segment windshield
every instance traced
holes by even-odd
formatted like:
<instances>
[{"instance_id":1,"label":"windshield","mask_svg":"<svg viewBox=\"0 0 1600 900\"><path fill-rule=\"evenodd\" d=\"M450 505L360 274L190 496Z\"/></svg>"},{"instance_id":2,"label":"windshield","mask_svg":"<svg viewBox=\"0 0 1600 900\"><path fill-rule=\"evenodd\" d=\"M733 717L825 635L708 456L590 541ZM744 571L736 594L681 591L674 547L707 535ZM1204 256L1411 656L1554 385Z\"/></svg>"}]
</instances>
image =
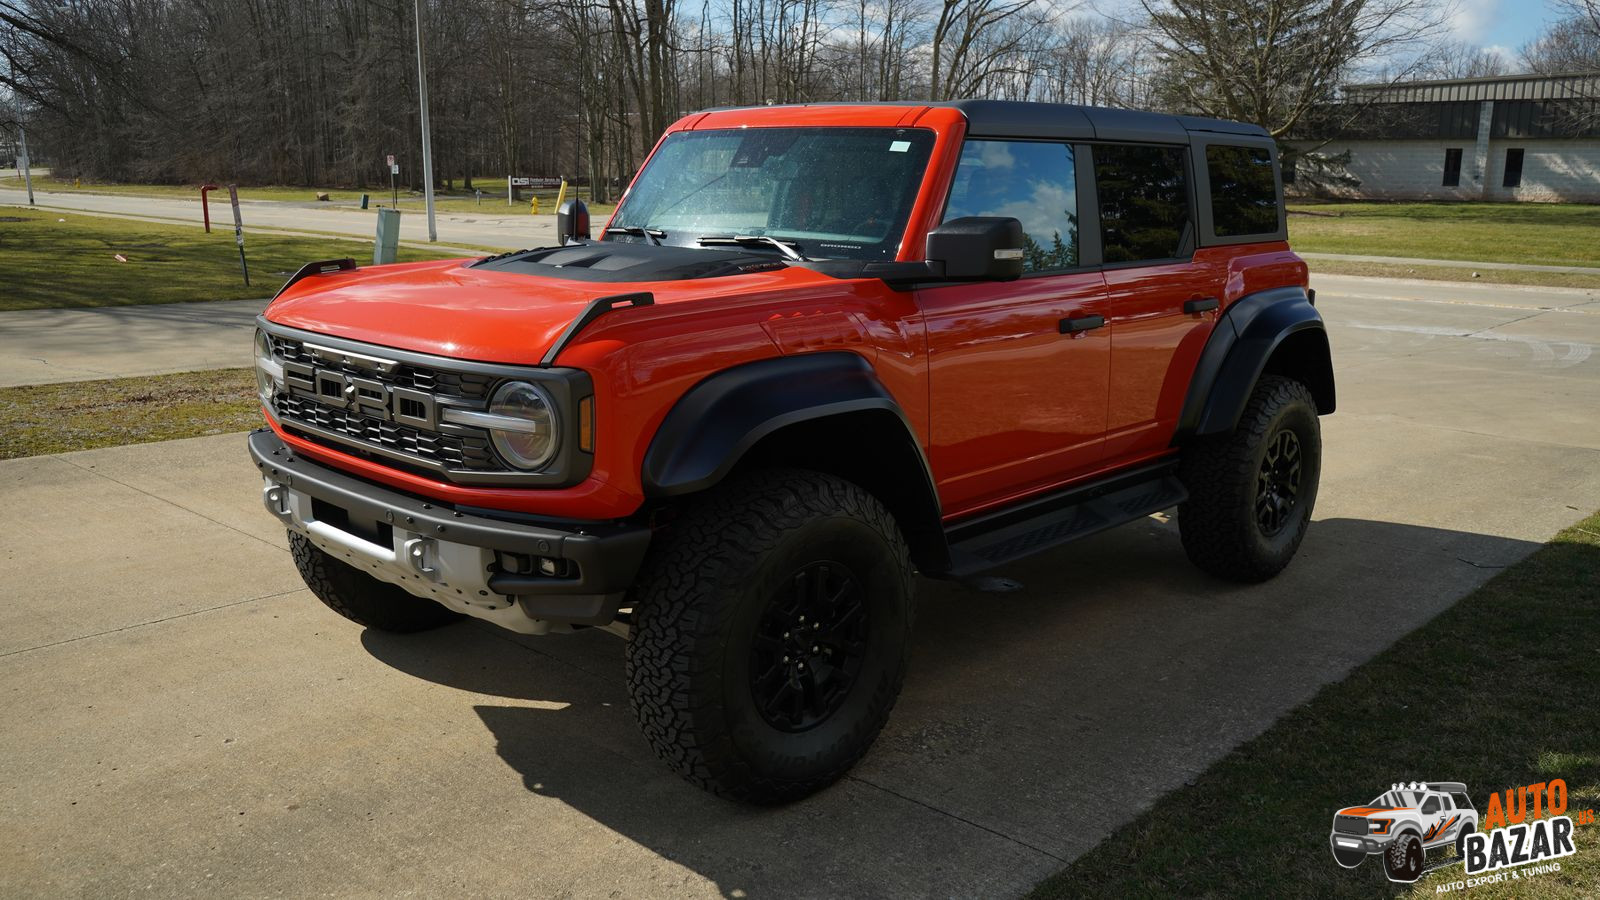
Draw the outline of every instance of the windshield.
<instances>
[{"instance_id":1,"label":"windshield","mask_svg":"<svg viewBox=\"0 0 1600 900\"><path fill-rule=\"evenodd\" d=\"M933 132L923 129L813 127L793 128L726 129L673 133L666 138L623 200L604 239L724 248L733 237L758 236L777 239L809 258L894 259L935 139ZM775 241L743 241L742 248L784 255Z\"/></svg>"}]
</instances>

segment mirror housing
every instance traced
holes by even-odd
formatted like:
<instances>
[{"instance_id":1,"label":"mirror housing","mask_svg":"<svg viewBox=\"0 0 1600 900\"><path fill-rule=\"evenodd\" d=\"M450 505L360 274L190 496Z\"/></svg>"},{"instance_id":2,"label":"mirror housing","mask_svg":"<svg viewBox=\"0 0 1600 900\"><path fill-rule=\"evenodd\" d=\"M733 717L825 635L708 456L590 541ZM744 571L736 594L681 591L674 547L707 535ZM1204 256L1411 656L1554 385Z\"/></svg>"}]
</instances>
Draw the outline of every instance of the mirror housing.
<instances>
[{"instance_id":1,"label":"mirror housing","mask_svg":"<svg viewBox=\"0 0 1600 900\"><path fill-rule=\"evenodd\" d=\"M929 269L944 280L985 280L1006 281L1018 279L1023 273L1024 231L1019 219L1008 217L962 217L947 221L926 235L925 255Z\"/></svg>"},{"instance_id":2,"label":"mirror housing","mask_svg":"<svg viewBox=\"0 0 1600 900\"><path fill-rule=\"evenodd\" d=\"M564 246L576 240L586 240L590 238L590 216L586 205L582 200L572 199L561 204L556 213L556 236L559 243Z\"/></svg>"}]
</instances>

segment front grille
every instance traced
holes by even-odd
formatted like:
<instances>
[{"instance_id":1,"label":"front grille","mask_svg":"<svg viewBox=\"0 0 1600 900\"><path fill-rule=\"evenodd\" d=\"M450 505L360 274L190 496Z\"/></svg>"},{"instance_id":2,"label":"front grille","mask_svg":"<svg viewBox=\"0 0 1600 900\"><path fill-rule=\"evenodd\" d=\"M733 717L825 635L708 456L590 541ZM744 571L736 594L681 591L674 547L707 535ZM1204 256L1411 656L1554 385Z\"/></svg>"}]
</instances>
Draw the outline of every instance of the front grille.
<instances>
[{"instance_id":1,"label":"front grille","mask_svg":"<svg viewBox=\"0 0 1600 900\"><path fill-rule=\"evenodd\" d=\"M370 370L354 364L332 361L305 350L301 341L274 335L271 339L275 355L282 359L362 377L374 377L384 381L393 387L411 388L443 396L479 401L487 401L495 379L489 376L451 372L434 368L401 363L388 374L376 375Z\"/></svg>"},{"instance_id":2,"label":"front grille","mask_svg":"<svg viewBox=\"0 0 1600 900\"><path fill-rule=\"evenodd\" d=\"M493 454L487 437L435 433L378 419L351 411L323 405L303 397L278 393L275 406L279 419L289 425L300 424L335 433L368 445L402 453L452 469L485 472L506 471L504 467ZM321 436L310 432L310 439L319 440Z\"/></svg>"},{"instance_id":3,"label":"front grille","mask_svg":"<svg viewBox=\"0 0 1600 900\"><path fill-rule=\"evenodd\" d=\"M495 456L487 431L454 423L434 430L380 417L384 414L353 404L346 406L319 400L312 392L290 386L274 395L273 412L281 424L309 440L344 451L367 448L386 458L409 462L434 473L494 474L512 471ZM399 388L425 392L437 400L458 401L465 406L483 408L497 380L491 376L405 363L382 366L383 372L356 359L343 359L313 352L296 339L271 335L274 354L281 360Z\"/></svg>"},{"instance_id":4,"label":"front grille","mask_svg":"<svg viewBox=\"0 0 1600 900\"><path fill-rule=\"evenodd\" d=\"M1334 830L1339 833L1358 835L1365 835L1369 833L1370 828L1368 819L1359 816L1339 815L1335 819Z\"/></svg>"}]
</instances>

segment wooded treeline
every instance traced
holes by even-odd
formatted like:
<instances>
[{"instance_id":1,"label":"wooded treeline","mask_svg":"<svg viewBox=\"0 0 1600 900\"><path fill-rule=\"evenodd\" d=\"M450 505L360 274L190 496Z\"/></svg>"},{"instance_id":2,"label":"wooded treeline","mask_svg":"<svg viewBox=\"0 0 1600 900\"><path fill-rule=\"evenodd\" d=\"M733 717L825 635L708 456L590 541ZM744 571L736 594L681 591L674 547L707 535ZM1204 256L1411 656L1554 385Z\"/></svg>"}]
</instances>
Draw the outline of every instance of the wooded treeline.
<instances>
[{"instance_id":1,"label":"wooded treeline","mask_svg":"<svg viewBox=\"0 0 1600 900\"><path fill-rule=\"evenodd\" d=\"M560 174L592 179L601 197L629 178L659 133L684 112L715 106L775 102L993 97L1192 111L1248 119L1283 134L1310 104L1333 98L1341 82L1377 70L1396 78L1441 73L1475 51L1439 43L1442 0L1146 0L1129 22L1088 15L1058 0L528 0L424 0L422 7L436 180L470 188L473 175ZM26 115L33 143L63 173L101 180L367 185L385 182L384 155L395 154L410 185L420 184L415 8L412 0L0 0L0 99ZM1597 45L1575 24L1549 47L1567 59Z\"/></svg>"}]
</instances>

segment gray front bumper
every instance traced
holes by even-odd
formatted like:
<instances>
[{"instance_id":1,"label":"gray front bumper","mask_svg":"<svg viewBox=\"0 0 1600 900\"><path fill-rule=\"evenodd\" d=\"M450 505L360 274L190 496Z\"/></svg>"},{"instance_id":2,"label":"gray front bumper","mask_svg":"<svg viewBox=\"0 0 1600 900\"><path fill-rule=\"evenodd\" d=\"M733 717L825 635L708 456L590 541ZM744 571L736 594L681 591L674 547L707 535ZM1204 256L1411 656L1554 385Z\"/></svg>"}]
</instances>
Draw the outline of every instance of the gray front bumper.
<instances>
[{"instance_id":1,"label":"gray front bumper","mask_svg":"<svg viewBox=\"0 0 1600 900\"><path fill-rule=\"evenodd\" d=\"M529 524L461 511L362 480L295 454L273 431L263 429L249 435L249 450L264 478L263 500L268 510L288 527L344 562L420 596L522 633L543 633L551 623L601 625L612 621L643 559L651 536L648 527L602 523ZM577 573L563 578L501 572L500 552L568 561Z\"/></svg>"},{"instance_id":2,"label":"gray front bumper","mask_svg":"<svg viewBox=\"0 0 1600 900\"><path fill-rule=\"evenodd\" d=\"M1335 851L1347 853L1360 853L1369 854L1381 852L1394 838L1390 835L1355 835L1338 832L1333 832L1330 836L1330 845Z\"/></svg>"}]
</instances>

